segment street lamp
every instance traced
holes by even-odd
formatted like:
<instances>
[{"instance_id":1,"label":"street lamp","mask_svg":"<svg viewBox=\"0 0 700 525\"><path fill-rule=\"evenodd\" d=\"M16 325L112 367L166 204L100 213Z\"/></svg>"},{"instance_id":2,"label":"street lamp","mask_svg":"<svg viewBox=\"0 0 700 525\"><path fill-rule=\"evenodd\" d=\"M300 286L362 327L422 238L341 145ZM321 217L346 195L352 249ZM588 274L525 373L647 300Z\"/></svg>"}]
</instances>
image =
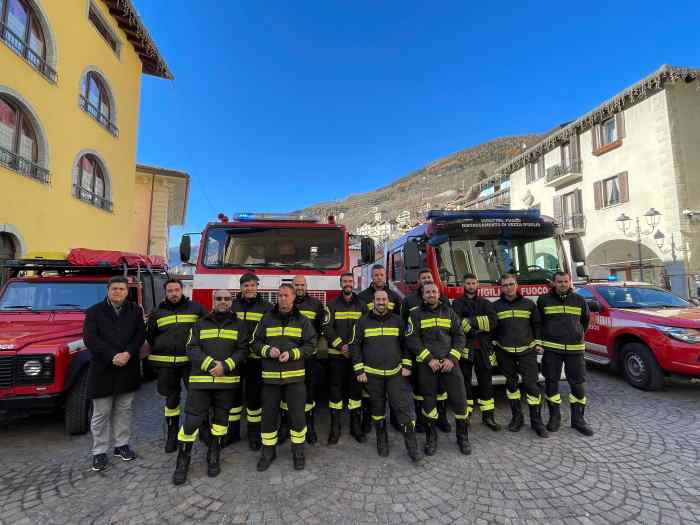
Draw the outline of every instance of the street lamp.
<instances>
[{"instance_id":1,"label":"street lamp","mask_svg":"<svg viewBox=\"0 0 700 525\"><path fill-rule=\"evenodd\" d=\"M677 260L677 252L686 253L690 251L687 246L683 248L676 245L673 232L671 235L671 244L669 249L665 250L663 248L665 241L665 236L659 229L654 235L654 239L659 250L664 254L671 253L672 259L675 263Z\"/></svg>"},{"instance_id":2,"label":"street lamp","mask_svg":"<svg viewBox=\"0 0 700 525\"><path fill-rule=\"evenodd\" d=\"M639 215L635 219L635 231L637 239L638 251L638 257L640 276L640 281L644 281L643 265L642 258L642 243L641 239L642 235L647 236L654 232L660 220L661 213L653 208L651 208L643 214L649 230L642 230ZM632 219L623 213L616 219L619 228L625 236L631 233L631 225Z\"/></svg>"}]
</instances>

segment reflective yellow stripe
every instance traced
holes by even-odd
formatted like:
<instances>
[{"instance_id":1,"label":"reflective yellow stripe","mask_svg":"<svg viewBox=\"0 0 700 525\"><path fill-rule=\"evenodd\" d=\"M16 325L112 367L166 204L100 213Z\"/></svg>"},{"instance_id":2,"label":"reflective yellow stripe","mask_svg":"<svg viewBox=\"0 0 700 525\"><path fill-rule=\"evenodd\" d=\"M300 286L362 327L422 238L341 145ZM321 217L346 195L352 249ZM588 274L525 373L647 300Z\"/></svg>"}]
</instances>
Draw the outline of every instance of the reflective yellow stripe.
<instances>
[{"instance_id":1,"label":"reflective yellow stripe","mask_svg":"<svg viewBox=\"0 0 700 525\"><path fill-rule=\"evenodd\" d=\"M279 326L277 327L270 327L266 328L266 336L269 337L283 336L298 337L302 337L302 329L297 327L292 327L288 326L284 327Z\"/></svg>"},{"instance_id":2,"label":"reflective yellow stripe","mask_svg":"<svg viewBox=\"0 0 700 525\"><path fill-rule=\"evenodd\" d=\"M300 310L300 313L306 317L312 320L315 320L317 315L315 311L304 310Z\"/></svg>"},{"instance_id":3,"label":"reflective yellow stripe","mask_svg":"<svg viewBox=\"0 0 700 525\"><path fill-rule=\"evenodd\" d=\"M166 363L182 363L189 362L189 356L173 356L161 355L149 354L146 358L150 361Z\"/></svg>"},{"instance_id":4,"label":"reflective yellow stripe","mask_svg":"<svg viewBox=\"0 0 700 525\"><path fill-rule=\"evenodd\" d=\"M553 396L549 396L545 395L545 399L549 402L555 404L561 404L561 395L558 393Z\"/></svg>"},{"instance_id":5,"label":"reflective yellow stripe","mask_svg":"<svg viewBox=\"0 0 700 525\"><path fill-rule=\"evenodd\" d=\"M302 377L306 374L304 369L299 370L295 370L278 372L274 371L262 371L262 379L285 379L289 378Z\"/></svg>"},{"instance_id":6,"label":"reflective yellow stripe","mask_svg":"<svg viewBox=\"0 0 700 525\"><path fill-rule=\"evenodd\" d=\"M572 394L570 392L569 396L569 400L570 404L579 404L586 405L587 400L585 396L582 398L578 398Z\"/></svg>"},{"instance_id":7,"label":"reflective yellow stripe","mask_svg":"<svg viewBox=\"0 0 700 525\"><path fill-rule=\"evenodd\" d=\"M387 327L381 327L379 328L366 328L364 334L365 337L392 336L399 337L399 328Z\"/></svg>"},{"instance_id":8,"label":"reflective yellow stripe","mask_svg":"<svg viewBox=\"0 0 700 525\"><path fill-rule=\"evenodd\" d=\"M356 372L360 372L364 370L364 364L361 362L354 364L353 369Z\"/></svg>"},{"instance_id":9,"label":"reflective yellow stripe","mask_svg":"<svg viewBox=\"0 0 700 525\"><path fill-rule=\"evenodd\" d=\"M240 383L240 376L223 376L217 377L209 376L191 375L189 379L189 383L203 383L226 384Z\"/></svg>"},{"instance_id":10,"label":"reflective yellow stripe","mask_svg":"<svg viewBox=\"0 0 700 525\"><path fill-rule=\"evenodd\" d=\"M333 410L342 410L343 408L343 402L342 400L338 402L329 401L329 408Z\"/></svg>"},{"instance_id":11,"label":"reflective yellow stripe","mask_svg":"<svg viewBox=\"0 0 700 525\"><path fill-rule=\"evenodd\" d=\"M489 399L483 400L482 399L478 399L477 401L479 405L479 409L483 412L486 411L490 411L495 409L495 403L493 398Z\"/></svg>"},{"instance_id":12,"label":"reflective yellow stripe","mask_svg":"<svg viewBox=\"0 0 700 525\"><path fill-rule=\"evenodd\" d=\"M423 361L427 360L430 355L430 353L427 349L423 349L418 355L415 360L419 362L425 362Z\"/></svg>"},{"instance_id":13,"label":"reflective yellow stripe","mask_svg":"<svg viewBox=\"0 0 700 525\"><path fill-rule=\"evenodd\" d=\"M424 417L434 420L438 419L438 413L437 408L433 408L430 412L425 412L425 410L421 409L421 413L422 413Z\"/></svg>"},{"instance_id":14,"label":"reflective yellow stripe","mask_svg":"<svg viewBox=\"0 0 700 525\"><path fill-rule=\"evenodd\" d=\"M467 320L466 318L462 320L461 325L465 334L471 330L471 325L468 319Z\"/></svg>"},{"instance_id":15,"label":"reflective yellow stripe","mask_svg":"<svg viewBox=\"0 0 700 525\"><path fill-rule=\"evenodd\" d=\"M362 313L358 311L339 311L334 314L335 319L340 320L356 320L361 317Z\"/></svg>"},{"instance_id":16,"label":"reflective yellow stripe","mask_svg":"<svg viewBox=\"0 0 700 525\"><path fill-rule=\"evenodd\" d=\"M198 315L194 314L178 314L176 315L171 315L162 317L157 319L156 323L159 328L169 325L177 323L189 324L194 323L199 319Z\"/></svg>"},{"instance_id":17,"label":"reflective yellow stripe","mask_svg":"<svg viewBox=\"0 0 700 525\"><path fill-rule=\"evenodd\" d=\"M339 346L342 342L342 339L339 337L337 337L331 344L331 346L335 347Z\"/></svg>"},{"instance_id":18,"label":"reflective yellow stripe","mask_svg":"<svg viewBox=\"0 0 700 525\"><path fill-rule=\"evenodd\" d=\"M412 367L412 361L409 359L402 359L401 363L403 367L408 367L408 368Z\"/></svg>"},{"instance_id":19,"label":"reflective yellow stripe","mask_svg":"<svg viewBox=\"0 0 700 525\"><path fill-rule=\"evenodd\" d=\"M537 342L533 341L527 345L523 346L515 347L510 347L501 345L498 341L493 341L494 346L496 346L501 349L507 352L514 353L518 353L533 348Z\"/></svg>"},{"instance_id":20,"label":"reflective yellow stripe","mask_svg":"<svg viewBox=\"0 0 700 525\"><path fill-rule=\"evenodd\" d=\"M299 360L301 357L301 351L297 348L293 348L290 353L291 358L294 360Z\"/></svg>"},{"instance_id":21,"label":"reflective yellow stripe","mask_svg":"<svg viewBox=\"0 0 700 525\"><path fill-rule=\"evenodd\" d=\"M333 355L342 355L342 353L341 351L334 348L329 348L327 351L328 354Z\"/></svg>"},{"instance_id":22,"label":"reflective yellow stripe","mask_svg":"<svg viewBox=\"0 0 700 525\"><path fill-rule=\"evenodd\" d=\"M376 422L382 421L385 419L385 415L372 415L372 420Z\"/></svg>"},{"instance_id":23,"label":"reflective yellow stripe","mask_svg":"<svg viewBox=\"0 0 700 525\"><path fill-rule=\"evenodd\" d=\"M237 315L239 319L243 320L252 321L259 321L262 319L263 315L262 313L252 312L246 312L240 311L235 313Z\"/></svg>"},{"instance_id":24,"label":"reflective yellow stripe","mask_svg":"<svg viewBox=\"0 0 700 525\"><path fill-rule=\"evenodd\" d=\"M200 429L196 429L192 434L186 434L184 431L184 427L181 427L178 433L178 440L181 442L190 443L194 442L197 438Z\"/></svg>"},{"instance_id":25,"label":"reflective yellow stripe","mask_svg":"<svg viewBox=\"0 0 700 525\"><path fill-rule=\"evenodd\" d=\"M358 409L362 407L362 400L350 399L348 401L348 408L349 410L353 410ZM341 401L341 407L340 407L342 410L342 403Z\"/></svg>"},{"instance_id":26,"label":"reflective yellow stripe","mask_svg":"<svg viewBox=\"0 0 700 525\"><path fill-rule=\"evenodd\" d=\"M521 394L520 390L515 390L517 391L512 392L507 389L506 390L507 398L510 400L517 400L521 399Z\"/></svg>"},{"instance_id":27,"label":"reflective yellow stripe","mask_svg":"<svg viewBox=\"0 0 700 525\"><path fill-rule=\"evenodd\" d=\"M437 317L438 318L421 319L421 328L439 327L450 328L451 326L451 319L447 318Z\"/></svg>"},{"instance_id":28,"label":"reflective yellow stripe","mask_svg":"<svg viewBox=\"0 0 700 525\"><path fill-rule=\"evenodd\" d=\"M510 310L501 311L497 313L497 317L499 320L511 318L531 318L531 311L525 310L512 309Z\"/></svg>"},{"instance_id":29,"label":"reflective yellow stripe","mask_svg":"<svg viewBox=\"0 0 700 525\"><path fill-rule=\"evenodd\" d=\"M172 417L179 416L181 412L179 404L178 406L172 409L171 409L166 406L164 408L164 413L165 417Z\"/></svg>"},{"instance_id":30,"label":"reflective yellow stripe","mask_svg":"<svg viewBox=\"0 0 700 525\"><path fill-rule=\"evenodd\" d=\"M369 374L381 376L390 376L398 374L401 370L402 366L400 365L392 369L378 369L365 365L364 371Z\"/></svg>"},{"instance_id":31,"label":"reflective yellow stripe","mask_svg":"<svg viewBox=\"0 0 700 525\"><path fill-rule=\"evenodd\" d=\"M439 401L444 401L448 399L448 396L446 392L441 392L443 393L437 394L436 399Z\"/></svg>"},{"instance_id":32,"label":"reflective yellow stripe","mask_svg":"<svg viewBox=\"0 0 700 525\"><path fill-rule=\"evenodd\" d=\"M576 316L580 316L582 312L582 308L573 306L562 305L560 306L548 306L544 308L544 312L546 315L563 314L567 314Z\"/></svg>"},{"instance_id":33,"label":"reflective yellow stripe","mask_svg":"<svg viewBox=\"0 0 700 525\"><path fill-rule=\"evenodd\" d=\"M214 361L212 357L208 356L206 356L204 360L202 362L201 367L202 371L207 371L209 367L213 362Z\"/></svg>"},{"instance_id":34,"label":"reflective yellow stripe","mask_svg":"<svg viewBox=\"0 0 700 525\"><path fill-rule=\"evenodd\" d=\"M527 394L527 401L528 405L533 406L535 406L541 404L542 399L542 395L534 396Z\"/></svg>"},{"instance_id":35,"label":"reflective yellow stripe","mask_svg":"<svg viewBox=\"0 0 700 525\"><path fill-rule=\"evenodd\" d=\"M453 348L453 349L450 350L449 354L456 359L459 360L461 356L461 352Z\"/></svg>"},{"instance_id":36,"label":"reflective yellow stripe","mask_svg":"<svg viewBox=\"0 0 700 525\"><path fill-rule=\"evenodd\" d=\"M300 444L305 442L307 431L307 427L305 427L300 431L295 431L290 428L290 441L294 444Z\"/></svg>"},{"instance_id":37,"label":"reflective yellow stripe","mask_svg":"<svg viewBox=\"0 0 700 525\"><path fill-rule=\"evenodd\" d=\"M476 319L478 325L480 330L486 332L490 331L490 321L488 317L483 315L481 316L477 316Z\"/></svg>"},{"instance_id":38,"label":"reflective yellow stripe","mask_svg":"<svg viewBox=\"0 0 700 525\"><path fill-rule=\"evenodd\" d=\"M571 344L561 344L549 341L541 340L541 345L547 348L569 351L580 351L585 350L585 343Z\"/></svg>"},{"instance_id":39,"label":"reflective yellow stripe","mask_svg":"<svg viewBox=\"0 0 700 525\"><path fill-rule=\"evenodd\" d=\"M269 348L270 350L271 346L266 344L262 346L260 351L262 356L264 357L268 357L269 355Z\"/></svg>"},{"instance_id":40,"label":"reflective yellow stripe","mask_svg":"<svg viewBox=\"0 0 700 525\"><path fill-rule=\"evenodd\" d=\"M232 340L237 340L238 335L238 331L237 330L225 329L221 329L219 332L219 338L223 339Z\"/></svg>"},{"instance_id":41,"label":"reflective yellow stripe","mask_svg":"<svg viewBox=\"0 0 700 525\"><path fill-rule=\"evenodd\" d=\"M265 433L261 433L261 441L263 445L268 446L275 446L277 443L278 439L277 435L277 431L273 431L275 432Z\"/></svg>"},{"instance_id":42,"label":"reflective yellow stripe","mask_svg":"<svg viewBox=\"0 0 700 525\"><path fill-rule=\"evenodd\" d=\"M465 347L462 352L462 353L461 357L464 359L469 359L470 353L470 349L466 347Z\"/></svg>"},{"instance_id":43,"label":"reflective yellow stripe","mask_svg":"<svg viewBox=\"0 0 700 525\"><path fill-rule=\"evenodd\" d=\"M232 358L228 358L224 361L232 372L235 368L235 363L233 359Z\"/></svg>"},{"instance_id":44,"label":"reflective yellow stripe","mask_svg":"<svg viewBox=\"0 0 700 525\"><path fill-rule=\"evenodd\" d=\"M287 411L288 409L288 403L287 405L286 401L280 401L280 408L283 410Z\"/></svg>"},{"instance_id":45,"label":"reflective yellow stripe","mask_svg":"<svg viewBox=\"0 0 700 525\"><path fill-rule=\"evenodd\" d=\"M171 324L175 324L177 321L177 316L175 315L168 315L157 319L156 323L159 329L160 328Z\"/></svg>"}]
</instances>

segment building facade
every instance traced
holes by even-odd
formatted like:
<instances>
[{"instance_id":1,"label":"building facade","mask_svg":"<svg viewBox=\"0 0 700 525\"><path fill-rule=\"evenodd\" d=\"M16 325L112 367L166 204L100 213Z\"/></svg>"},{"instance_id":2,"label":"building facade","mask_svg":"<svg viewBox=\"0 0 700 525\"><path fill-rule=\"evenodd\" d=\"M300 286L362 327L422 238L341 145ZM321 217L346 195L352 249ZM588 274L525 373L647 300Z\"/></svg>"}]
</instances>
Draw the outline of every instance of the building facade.
<instances>
[{"instance_id":1,"label":"building facade","mask_svg":"<svg viewBox=\"0 0 700 525\"><path fill-rule=\"evenodd\" d=\"M567 234L581 236L587 255L587 262L593 278L602 278L615 275L622 279L643 280L657 284L673 284L673 289L685 294L694 289L694 274L700 273L700 230L687 210L700 210L700 91L699 70L662 66L659 70L581 117L550 134L543 140L499 168L500 173L510 178L510 205L512 209L539 208L543 214L554 216Z\"/></svg>"},{"instance_id":2,"label":"building facade","mask_svg":"<svg viewBox=\"0 0 700 525\"><path fill-rule=\"evenodd\" d=\"M0 258L25 256L32 252L64 252L75 246L110 249L131 249L135 200L135 170L141 75L146 74L168 79L173 77L129 0L0 0L0 175L3 190L0 194Z\"/></svg>"}]
</instances>

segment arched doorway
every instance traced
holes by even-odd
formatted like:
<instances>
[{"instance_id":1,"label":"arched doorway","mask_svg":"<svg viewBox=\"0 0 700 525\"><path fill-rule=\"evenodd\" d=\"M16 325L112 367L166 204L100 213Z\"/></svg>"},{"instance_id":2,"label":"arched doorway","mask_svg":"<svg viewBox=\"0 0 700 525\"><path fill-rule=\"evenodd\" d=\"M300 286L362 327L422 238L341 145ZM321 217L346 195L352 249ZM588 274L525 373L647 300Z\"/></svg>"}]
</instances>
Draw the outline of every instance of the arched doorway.
<instances>
[{"instance_id":1,"label":"arched doorway","mask_svg":"<svg viewBox=\"0 0 700 525\"><path fill-rule=\"evenodd\" d=\"M637 242L626 239L618 239L604 242L591 251L586 259L592 279L605 279L612 275L617 276L618 280L641 281L639 258L639 248ZM662 272L664 264L655 252L642 243L641 249L642 255L641 259L644 281L662 286L664 278Z\"/></svg>"},{"instance_id":2,"label":"arched doorway","mask_svg":"<svg viewBox=\"0 0 700 525\"><path fill-rule=\"evenodd\" d=\"M4 232L0 232L0 264L9 259L13 259L17 257L18 247L19 245L16 238L11 234ZM8 276L9 272L4 268L0 267L0 286L4 283Z\"/></svg>"}]
</instances>

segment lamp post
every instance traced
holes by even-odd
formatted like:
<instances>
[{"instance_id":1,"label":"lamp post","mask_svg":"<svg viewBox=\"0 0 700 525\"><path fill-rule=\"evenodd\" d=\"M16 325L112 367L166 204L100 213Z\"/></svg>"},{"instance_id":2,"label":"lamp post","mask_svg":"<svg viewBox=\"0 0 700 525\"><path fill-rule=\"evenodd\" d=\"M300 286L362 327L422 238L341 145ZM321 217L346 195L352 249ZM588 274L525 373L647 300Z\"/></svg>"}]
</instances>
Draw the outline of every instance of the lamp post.
<instances>
[{"instance_id":1,"label":"lamp post","mask_svg":"<svg viewBox=\"0 0 700 525\"><path fill-rule=\"evenodd\" d=\"M676 262L677 260L677 252L684 253L690 252L687 246L682 248L676 245L674 235L675 234L671 233L671 241L670 248L666 250L662 249L664 245L666 236L659 230L654 235L654 239L659 250L663 253L670 253L673 261Z\"/></svg>"},{"instance_id":2,"label":"lamp post","mask_svg":"<svg viewBox=\"0 0 700 525\"><path fill-rule=\"evenodd\" d=\"M658 225L660 219L661 213L653 208L651 208L643 215L650 230L642 230L639 216L635 217L635 229L634 233L637 237L638 257L640 276L640 281L644 281L644 275L642 257L642 236L650 235ZM618 227L625 236L632 232L631 227L632 219L623 213L616 220Z\"/></svg>"}]
</instances>

